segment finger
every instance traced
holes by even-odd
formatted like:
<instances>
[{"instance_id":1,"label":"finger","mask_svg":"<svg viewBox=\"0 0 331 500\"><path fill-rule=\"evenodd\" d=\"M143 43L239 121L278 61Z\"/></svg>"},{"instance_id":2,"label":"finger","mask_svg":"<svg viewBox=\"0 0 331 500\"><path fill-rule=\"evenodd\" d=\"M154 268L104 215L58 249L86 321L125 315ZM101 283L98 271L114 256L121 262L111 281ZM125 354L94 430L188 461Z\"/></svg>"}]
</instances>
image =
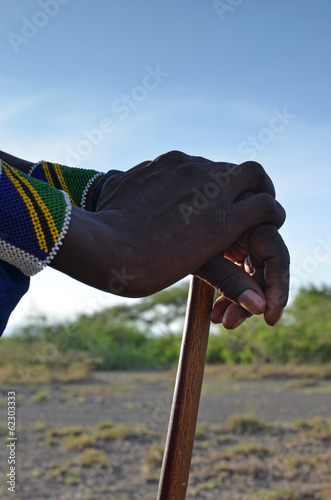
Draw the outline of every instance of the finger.
<instances>
[{"instance_id":1,"label":"finger","mask_svg":"<svg viewBox=\"0 0 331 500\"><path fill-rule=\"evenodd\" d=\"M245 308L238 304L232 303L225 309L223 315L218 317L221 323L222 321L223 326L228 329L234 329L241 325L248 317L252 316L252 313L249 313ZM265 288L264 275L264 266L259 265L252 273L252 268L249 268L249 273L254 280L260 287L263 292ZM243 297L246 293L245 291L239 298L239 302L243 303Z\"/></svg>"},{"instance_id":2,"label":"finger","mask_svg":"<svg viewBox=\"0 0 331 500\"><path fill-rule=\"evenodd\" d=\"M278 228L281 227L285 220L286 216L285 210L283 208L273 197L265 193L261 193L233 203L230 214L231 226L233 229L233 233L231 234L232 240L227 246L229 247L245 232L255 227L266 223L274 225Z\"/></svg>"},{"instance_id":3,"label":"finger","mask_svg":"<svg viewBox=\"0 0 331 500\"><path fill-rule=\"evenodd\" d=\"M228 299L224 297L221 297L216 300L211 313L211 321L214 323L222 323L224 327L231 330L236 328L246 320L251 314L241 306L232 302Z\"/></svg>"},{"instance_id":4,"label":"finger","mask_svg":"<svg viewBox=\"0 0 331 500\"><path fill-rule=\"evenodd\" d=\"M222 319L222 323L225 328L231 330L235 329L244 323L244 321L253 315L247 311L237 304L233 303L226 309Z\"/></svg>"},{"instance_id":5,"label":"finger","mask_svg":"<svg viewBox=\"0 0 331 500\"><path fill-rule=\"evenodd\" d=\"M223 317L224 314L227 308L232 302L228 299L222 295L215 301L211 314L211 321L216 324L218 323L222 323Z\"/></svg>"},{"instance_id":6,"label":"finger","mask_svg":"<svg viewBox=\"0 0 331 500\"><path fill-rule=\"evenodd\" d=\"M275 190L274 185L271 179L267 174L261 164L257 162L253 161L246 161L239 165L239 168L242 168L245 173L247 172L255 177L257 185L257 189L252 189L253 192L263 192L268 193L275 198Z\"/></svg>"},{"instance_id":7,"label":"finger","mask_svg":"<svg viewBox=\"0 0 331 500\"><path fill-rule=\"evenodd\" d=\"M270 325L275 325L279 320L281 316L288 299L289 285L289 268L290 260L288 250L275 226L269 225L262 225L252 230L249 241L251 253L260 261L264 261L265 265L264 275L265 285L265 294L267 302L265 313L264 313L266 322Z\"/></svg>"},{"instance_id":8,"label":"finger","mask_svg":"<svg viewBox=\"0 0 331 500\"><path fill-rule=\"evenodd\" d=\"M241 268L219 254L197 270L195 274L209 283L215 288L220 291L223 296L237 303L249 312L253 314L260 314L264 312L266 307L266 300L263 292L261 288L254 278L250 276Z\"/></svg>"},{"instance_id":9,"label":"finger","mask_svg":"<svg viewBox=\"0 0 331 500\"><path fill-rule=\"evenodd\" d=\"M266 173L262 166L258 163L253 161L249 161L238 165L220 163L216 164L215 175L211 174L217 182L219 179L219 185L227 189L233 197L237 197L242 193L246 191L251 191L255 193L266 193L275 198L275 191L274 186L270 178ZM226 169L224 168L226 164Z\"/></svg>"}]
</instances>

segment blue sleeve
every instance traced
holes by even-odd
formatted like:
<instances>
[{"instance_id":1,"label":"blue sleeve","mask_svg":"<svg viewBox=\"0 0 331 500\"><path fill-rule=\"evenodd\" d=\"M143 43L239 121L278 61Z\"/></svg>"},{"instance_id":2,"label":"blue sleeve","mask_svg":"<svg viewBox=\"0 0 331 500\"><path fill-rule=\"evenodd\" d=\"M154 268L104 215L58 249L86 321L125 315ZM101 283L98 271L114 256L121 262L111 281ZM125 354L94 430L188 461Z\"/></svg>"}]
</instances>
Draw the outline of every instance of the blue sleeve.
<instances>
[{"instance_id":1,"label":"blue sleeve","mask_svg":"<svg viewBox=\"0 0 331 500\"><path fill-rule=\"evenodd\" d=\"M0 261L0 336L1 336L6 327L10 315L24 294L29 290L30 278L22 273L19 269L1 260Z\"/></svg>"}]
</instances>

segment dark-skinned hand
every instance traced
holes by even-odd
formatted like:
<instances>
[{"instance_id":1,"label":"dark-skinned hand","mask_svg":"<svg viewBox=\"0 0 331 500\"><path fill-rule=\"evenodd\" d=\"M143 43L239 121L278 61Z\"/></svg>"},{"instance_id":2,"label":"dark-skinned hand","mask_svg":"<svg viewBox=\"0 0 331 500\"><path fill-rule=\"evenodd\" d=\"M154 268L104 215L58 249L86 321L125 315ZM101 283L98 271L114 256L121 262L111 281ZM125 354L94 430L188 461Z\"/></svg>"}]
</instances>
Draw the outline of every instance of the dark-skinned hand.
<instances>
[{"instance_id":1,"label":"dark-skinned hand","mask_svg":"<svg viewBox=\"0 0 331 500\"><path fill-rule=\"evenodd\" d=\"M147 161L106 181L102 189L96 214L72 206L72 217L68 233L51 266L91 286L127 297L138 297L150 295L174 283L190 274L194 274L207 281L223 295L215 302L211 321L223 323L226 328L235 328L250 314L263 314L267 323L272 326L277 322L287 301L289 257L287 249L278 231L285 219L284 209L275 199L274 185L262 167L254 161L236 165L187 155L173 150L151 161ZM9 162L27 172L32 163L7 155ZM91 188L90 199L95 185Z\"/></svg>"}]
</instances>

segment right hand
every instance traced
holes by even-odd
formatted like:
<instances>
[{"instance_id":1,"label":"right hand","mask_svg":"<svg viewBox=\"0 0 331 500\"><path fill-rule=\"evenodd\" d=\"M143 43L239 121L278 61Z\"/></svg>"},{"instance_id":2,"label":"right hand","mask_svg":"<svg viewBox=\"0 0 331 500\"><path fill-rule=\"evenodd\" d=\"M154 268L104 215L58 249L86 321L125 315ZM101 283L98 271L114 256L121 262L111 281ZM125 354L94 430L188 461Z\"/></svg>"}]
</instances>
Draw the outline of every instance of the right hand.
<instances>
[{"instance_id":1,"label":"right hand","mask_svg":"<svg viewBox=\"0 0 331 500\"><path fill-rule=\"evenodd\" d=\"M238 275L232 271L236 266L222 256L247 234L262 224L273 225L275 232L285 221L285 211L276 200L273 184L261 165L255 162L247 162L240 165L211 161L201 157L190 156L175 150L150 161L144 162L129 170L109 179L103 186L96 213L84 213L73 207L74 217L55 264L69 274L92 286L128 297L138 297L150 295L178 281L189 274L198 274L219 290L229 290L226 298L237 302L240 293L248 289L257 290L264 301L264 312L267 300L263 291L251 276L243 271L240 279L244 286L234 286L230 284L238 281ZM269 250L261 255L262 259L271 259L277 263L274 267L281 276L285 272L289 263L282 260L287 250L282 240L274 241L273 234L265 230L260 239ZM247 252L258 252L256 244L248 243ZM288 283L281 286L280 293L287 295ZM66 249L70 248L71 261L66 263ZM279 280L274 280L272 287L280 287ZM276 313L274 309L270 321L274 320ZM250 312L256 313L256 308Z\"/></svg>"}]
</instances>

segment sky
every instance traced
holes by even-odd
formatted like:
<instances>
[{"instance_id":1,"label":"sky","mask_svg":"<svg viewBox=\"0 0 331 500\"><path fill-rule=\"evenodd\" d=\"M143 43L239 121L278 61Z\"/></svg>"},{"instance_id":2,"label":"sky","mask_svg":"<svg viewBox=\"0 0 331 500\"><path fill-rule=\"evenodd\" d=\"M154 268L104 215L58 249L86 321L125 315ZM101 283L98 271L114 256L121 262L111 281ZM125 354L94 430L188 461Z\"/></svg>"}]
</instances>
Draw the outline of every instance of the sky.
<instances>
[{"instance_id":1,"label":"sky","mask_svg":"<svg viewBox=\"0 0 331 500\"><path fill-rule=\"evenodd\" d=\"M107 172L111 168L127 170L137 164L174 149L216 160L237 163L252 159L260 162L274 182L278 199L287 211L287 219L281 231L291 255L291 296L302 286L331 284L331 224L330 217L331 171L330 167L331 111L330 93L331 85L331 3L327 0L213 0L28 0L2 0L0 6L0 149L31 161L45 160ZM51 269L47 269L32 278L30 289L13 314L8 325L9 332L32 316L43 314L53 320L69 318L81 312L90 313L124 300L95 290Z\"/></svg>"}]
</instances>

